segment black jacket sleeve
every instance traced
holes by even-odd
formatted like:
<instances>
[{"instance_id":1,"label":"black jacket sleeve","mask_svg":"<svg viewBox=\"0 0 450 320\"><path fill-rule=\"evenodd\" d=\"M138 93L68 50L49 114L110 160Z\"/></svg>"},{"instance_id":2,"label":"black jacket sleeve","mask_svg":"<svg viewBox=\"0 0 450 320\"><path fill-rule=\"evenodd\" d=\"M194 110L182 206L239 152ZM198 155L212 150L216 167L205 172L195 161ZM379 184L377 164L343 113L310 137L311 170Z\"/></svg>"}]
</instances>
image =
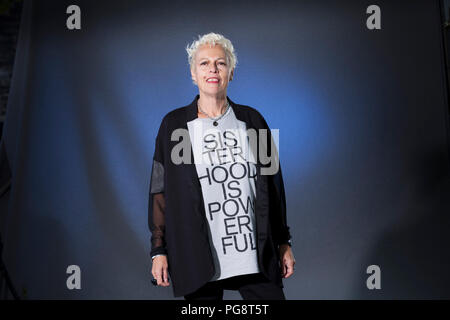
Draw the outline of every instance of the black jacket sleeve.
<instances>
[{"instance_id":1,"label":"black jacket sleeve","mask_svg":"<svg viewBox=\"0 0 450 320\"><path fill-rule=\"evenodd\" d=\"M267 156L273 161L277 162L278 169L275 174L267 174L268 184L269 199L270 204L269 213L269 222L271 226L272 237L276 245L286 244L290 244L291 235L289 229L290 229L287 223L286 208L286 202L284 185L281 167L278 152L272 134L268 125L263 116L261 114L262 127L267 130L266 140L263 141Z\"/></svg>"},{"instance_id":2,"label":"black jacket sleeve","mask_svg":"<svg viewBox=\"0 0 450 320\"><path fill-rule=\"evenodd\" d=\"M164 118L161 123L155 143L155 149L151 173L148 209L148 225L151 232L151 250L150 255L153 256L157 254L167 254L165 238L165 211L164 180L164 165L165 161L164 152L164 139L165 135Z\"/></svg>"}]
</instances>

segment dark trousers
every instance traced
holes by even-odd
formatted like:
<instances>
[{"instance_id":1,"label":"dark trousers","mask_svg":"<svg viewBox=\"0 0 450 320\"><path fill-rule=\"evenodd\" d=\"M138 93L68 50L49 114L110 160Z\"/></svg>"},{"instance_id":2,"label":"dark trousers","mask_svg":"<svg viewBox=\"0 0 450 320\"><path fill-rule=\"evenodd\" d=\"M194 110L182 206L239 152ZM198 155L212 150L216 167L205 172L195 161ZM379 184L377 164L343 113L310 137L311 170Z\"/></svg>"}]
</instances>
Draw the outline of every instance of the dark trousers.
<instances>
[{"instance_id":1,"label":"dark trousers","mask_svg":"<svg viewBox=\"0 0 450 320\"><path fill-rule=\"evenodd\" d=\"M286 300L283 290L284 289L267 279L262 273L258 273L254 274L242 275L214 281L210 281L197 290L189 294L184 296L185 300L223 300L224 289L229 290L238 290L244 300Z\"/></svg>"}]
</instances>

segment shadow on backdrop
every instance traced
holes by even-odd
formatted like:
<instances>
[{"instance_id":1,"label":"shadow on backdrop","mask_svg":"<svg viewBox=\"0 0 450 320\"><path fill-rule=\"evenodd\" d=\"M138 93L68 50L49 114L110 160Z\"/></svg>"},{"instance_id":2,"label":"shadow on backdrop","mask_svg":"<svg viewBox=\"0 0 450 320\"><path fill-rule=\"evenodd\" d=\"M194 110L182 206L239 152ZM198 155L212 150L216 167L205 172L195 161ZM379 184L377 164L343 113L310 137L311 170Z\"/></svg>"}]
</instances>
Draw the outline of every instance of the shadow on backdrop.
<instances>
[{"instance_id":1,"label":"shadow on backdrop","mask_svg":"<svg viewBox=\"0 0 450 320\"><path fill-rule=\"evenodd\" d=\"M381 270L381 289L366 289L366 280L369 276L365 270L361 270L362 277L356 286L355 299L449 299L450 275L450 253L448 249L450 242L450 175L448 154L445 148L435 150L430 150L428 154L417 155L417 161L404 162L411 165L411 176L415 177L410 195L410 203L401 216L407 218L400 220L386 231L362 264L363 266L378 265Z\"/></svg>"}]
</instances>

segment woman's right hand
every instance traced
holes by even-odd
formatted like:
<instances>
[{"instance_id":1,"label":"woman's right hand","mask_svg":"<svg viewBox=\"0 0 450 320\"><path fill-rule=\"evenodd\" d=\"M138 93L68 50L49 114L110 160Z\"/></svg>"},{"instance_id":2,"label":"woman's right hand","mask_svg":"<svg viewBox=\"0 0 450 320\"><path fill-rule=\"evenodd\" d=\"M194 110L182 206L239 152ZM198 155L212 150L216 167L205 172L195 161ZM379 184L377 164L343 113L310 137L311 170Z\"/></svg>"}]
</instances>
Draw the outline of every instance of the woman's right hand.
<instances>
[{"instance_id":1,"label":"woman's right hand","mask_svg":"<svg viewBox=\"0 0 450 320\"><path fill-rule=\"evenodd\" d=\"M152 260L152 273L153 277L157 280L157 285L166 287L170 285L168 279L168 265L167 256L165 255L161 255L156 257Z\"/></svg>"}]
</instances>

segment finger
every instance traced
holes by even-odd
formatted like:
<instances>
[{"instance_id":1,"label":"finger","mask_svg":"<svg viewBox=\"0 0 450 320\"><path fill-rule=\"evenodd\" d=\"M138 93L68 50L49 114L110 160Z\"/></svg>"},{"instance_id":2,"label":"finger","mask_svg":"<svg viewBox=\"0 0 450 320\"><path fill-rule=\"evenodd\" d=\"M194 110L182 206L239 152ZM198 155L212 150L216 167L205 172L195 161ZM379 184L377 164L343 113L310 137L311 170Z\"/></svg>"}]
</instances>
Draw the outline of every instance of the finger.
<instances>
[{"instance_id":1,"label":"finger","mask_svg":"<svg viewBox=\"0 0 450 320\"><path fill-rule=\"evenodd\" d=\"M284 262L282 260L281 265L281 276L284 277L285 277L286 271L286 267Z\"/></svg>"},{"instance_id":2,"label":"finger","mask_svg":"<svg viewBox=\"0 0 450 320\"><path fill-rule=\"evenodd\" d=\"M163 283L166 287L167 286L169 285L168 280L168 273L167 268L163 268Z\"/></svg>"},{"instance_id":3,"label":"finger","mask_svg":"<svg viewBox=\"0 0 450 320\"><path fill-rule=\"evenodd\" d=\"M287 278L293 274L294 272L294 265L291 261L291 263L289 263L286 265L287 271L285 277Z\"/></svg>"},{"instance_id":4,"label":"finger","mask_svg":"<svg viewBox=\"0 0 450 320\"><path fill-rule=\"evenodd\" d=\"M156 274L155 278L157 279L157 283L158 285L162 285L162 271L160 268L156 273Z\"/></svg>"}]
</instances>

